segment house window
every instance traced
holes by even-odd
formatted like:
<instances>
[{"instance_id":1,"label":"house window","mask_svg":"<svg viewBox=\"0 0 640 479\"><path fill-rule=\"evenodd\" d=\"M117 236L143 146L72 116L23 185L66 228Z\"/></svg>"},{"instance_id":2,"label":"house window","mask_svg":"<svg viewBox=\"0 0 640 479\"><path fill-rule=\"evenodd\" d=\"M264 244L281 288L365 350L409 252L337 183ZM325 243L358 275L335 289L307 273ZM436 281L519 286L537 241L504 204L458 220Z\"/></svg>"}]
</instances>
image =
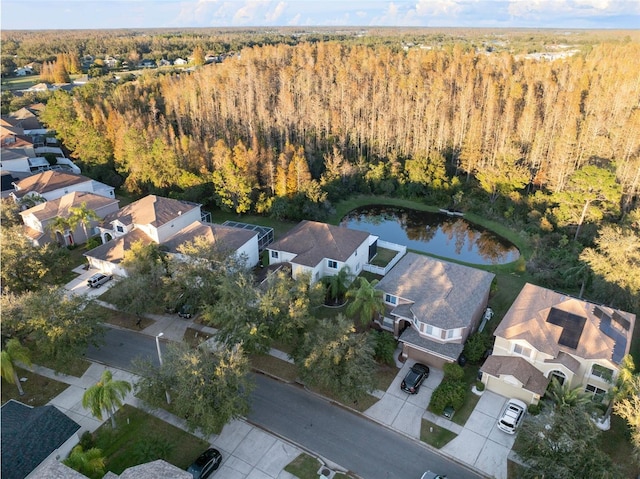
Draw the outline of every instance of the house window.
<instances>
[{"instance_id":1,"label":"house window","mask_svg":"<svg viewBox=\"0 0 640 479\"><path fill-rule=\"evenodd\" d=\"M278 251L271 251L271 257L276 259L280 256L279 255Z\"/></svg>"},{"instance_id":2,"label":"house window","mask_svg":"<svg viewBox=\"0 0 640 479\"><path fill-rule=\"evenodd\" d=\"M328 260L328 267L332 269L336 269L338 268L338 264L337 261L332 260Z\"/></svg>"},{"instance_id":3,"label":"house window","mask_svg":"<svg viewBox=\"0 0 640 479\"><path fill-rule=\"evenodd\" d=\"M446 333L446 339L450 339L454 337L456 330L454 329L450 330L447 330Z\"/></svg>"},{"instance_id":4,"label":"house window","mask_svg":"<svg viewBox=\"0 0 640 479\"><path fill-rule=\"evenodd\" d=\"M588 383L585 389L585 393L592 395L592 400L596 402L601 402L605 399L606 391L593 385L589 384Z\"/></svg>"},{"instance_id":5,"label":"house window","mask_svg":"<svg viewBox=\"0 0 640 479\"><path fill-rule=\"evenodd\" d=\"M116 231L120 233L123 233L124 232L124 228L122 226L118 225L116 227Z\"/></svg>"},{"instance_id":6,"label":"house window","mask_svg":"<svg viewBox=\"0 0 640 479\"><path fill-rule=\"evenodd\" d=\"M434 332L434 327L431 325L427 325L425 331L427 335L433 336Z\"/></svg>"},{"instance_id":7,"label":"house window","mask_svg":"<svg viewBox=\"0 0 640 479\"><path fill-rule=\"evenodd\" d=\"M563 385L566 379L566 375L561 371L556 370L552 371L551 371L548 377L551 379L555 378L556 380L561 385Z\"/></svg>"},{"instance_id":8,"label":"house window","mask_svg":"<svg viewBox=\"0 0 640 479\"><path fill-rule=\"evenodd\" d=\"M610 382L613 378L613 370L609 369L598 364L594 364L592 367L591 374L593 376L598 377L605 381Z\"/></svg>"},{"instance_id":9,"label":"house window","mask_svg":"<svg viewBox=\"0 0 640 479\"><path fill-rule=\"evenodd\" d=\"M394 296L389 294L386 294L385 297L385 302L395 305L397 304L397 297Z\"/></svg>"},{"instance_id":10,"label":"house window","mask_svg":"<svg viewBox=\"0 0 640 479\"><path fill-rule=\"evenodd\" d=\"M516 354L529 358L531 357L532 349L521 345L519 344L515 344L514 347L513 352Z\"/></svg>"}]
</instances>

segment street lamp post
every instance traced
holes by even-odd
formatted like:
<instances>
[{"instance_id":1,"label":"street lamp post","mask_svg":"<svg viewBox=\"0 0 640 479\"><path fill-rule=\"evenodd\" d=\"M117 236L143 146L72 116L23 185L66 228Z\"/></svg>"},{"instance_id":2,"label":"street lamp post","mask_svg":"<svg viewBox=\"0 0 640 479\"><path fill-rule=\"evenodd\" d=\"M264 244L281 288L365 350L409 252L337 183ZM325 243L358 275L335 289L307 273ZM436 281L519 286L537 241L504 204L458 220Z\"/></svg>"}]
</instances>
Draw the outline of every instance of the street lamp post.
<instances>
[{"instance_id":1,"label":"street lamp post","mask_svg":"<svg viewBox=\"0 0 640 479\"><path fill-rule=\"evenodd\" d=\"M163 336L163 332L160 332L155 338L156 340L157 352L160 366L162 367L163 363L163 361L161 351L159 338ZM171 404L171 399L168 390L165 390L167 404Z\"/></svg>"}]
</instances>

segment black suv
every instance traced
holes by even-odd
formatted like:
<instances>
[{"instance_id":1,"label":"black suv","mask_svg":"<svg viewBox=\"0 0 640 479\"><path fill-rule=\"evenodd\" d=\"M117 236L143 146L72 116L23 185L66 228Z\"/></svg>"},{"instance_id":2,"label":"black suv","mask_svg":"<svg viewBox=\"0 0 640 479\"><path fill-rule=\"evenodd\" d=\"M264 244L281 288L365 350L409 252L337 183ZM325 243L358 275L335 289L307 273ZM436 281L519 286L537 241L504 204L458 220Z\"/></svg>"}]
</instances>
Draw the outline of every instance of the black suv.
<instances>
[{"instance_id":1,"label":"black suv","mask_svg":"<svg viewBox=\"0 0 640 479\"><path fill-rule=\"evenodd\" d=\"M415 363L411 368L403 380L401 385L402 390L411 394L417 394L420 386L425 379L428 378L430 370L428 366L420 363Z\"/></svg>"},{"instance_id":2,"label":"black suv","mask_svg":"<svg viewBox=\"0 0 640 479\"><path fill-rule=\"evenodd\" d=\"M217 449L209 448L204 452L188 467L187 472L191 473L194 479L205 479L214 471L218 469L222 461L221 453Z\"/></svg>"}]
</instances>

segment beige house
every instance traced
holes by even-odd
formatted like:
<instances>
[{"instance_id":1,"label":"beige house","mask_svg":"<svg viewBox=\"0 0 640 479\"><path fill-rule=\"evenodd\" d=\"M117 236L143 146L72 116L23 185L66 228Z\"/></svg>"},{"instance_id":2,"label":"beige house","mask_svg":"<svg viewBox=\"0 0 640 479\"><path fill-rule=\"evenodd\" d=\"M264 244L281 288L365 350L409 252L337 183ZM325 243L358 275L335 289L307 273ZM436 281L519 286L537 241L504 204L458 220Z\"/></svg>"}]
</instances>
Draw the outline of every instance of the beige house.
<instances>
[{"instance_id":1,"label":"beige house","mask_svg":"<svg viewBox=\"0 0 640 479\"><path fill-rule=\"evenodd\" d=\"M290 263L294 279L303 274L309 274L313 283L327 276L335 275L346 266L353 275L358 275L369 261L376 254L378 237L362 231L306 220L301 222L288 232L284 237L268 246L269 258L269 264Z\"/></svg>"},{"instance_id":2,"label":"beige house","mask_svg":"<svg viewBox=\"0 0 640 479\"><path fill-rule=\"evenodd\" d=\"M150 244L154 243L163 245L170 254L176 254L178 246L199 236L205 237L212 246L223 247L245 258L248 266L257 265L259 256L257 232L203 222L201 209L199 204L152 195L149 195L105 217L103 223L98 228L103 244L85 253L90 266L105 273L126 276L126 272L121 264L126 253L134 243Z\"/></svg>"},{"instance_id":3,"label":"beige house","mask_svg":"<svg viewBox=\"0 0 640 479\"><path fill-rule=\"evenodd\" d=\"M20 201L28 196L32 196L38 199L42 198L46 201L55 200L69 193L83 191L110 198L115 198L114 192L115 188L87 177L81 175L55 171L46 171L41 173L32 175L14 183L15 189L11 194L15 201Z\"/></svg>"},{"instance_id":4,"label":"beige house","mask_svg":"<svg viewBox=\"0 0 640 479\"><path fill-rule=\"evenodd\" d=\"M488 389L505 396L517 398L535 405L545 392L552 377L572 388L580 386L597 400L603 401L617 375L622 359L629 351L636 315L603 306L530 284L526 284L494 333L496 338L493 353L481 368L483 381Z\"/></svg>"},{"instance_id":5,"label":"beige house","mask_svg":"<svg viewBox=\"0 0 640 479\"><path fill-rule=\"evenodd\" d=\"M495 275L481 270L444 261L413 253L407 253L375 287L383 292L386 311L380 323L382 328L393 332L403 346L403 356L440 368L446 362L455 362L462 353L467 336L475 331L487 305L492 281Z\"/></svg>"},{"instance_id":6,"label":"beige house","mask_svg":"<svg viewBox=\"0 0 640 479\"><path fill-rule=\"evenodd\" d=\"M90 210L94 211L98 217L102 218L118 210L119 200L85 192L71 192L57 199L39 204L20 213L24 223L24 234L31 239L35 246L41 246L54 240L53 232L49 231L49 226L56 217L69 218L73 207L78 208L84 205ZM60 244L66 246L84 242L88 239L81 224L76 226L75 230L55 231L55 240ZM93 232L98 222L93 220L87 227L87 233L89 237L93 236Z\"/></svg>"}]
</instances>

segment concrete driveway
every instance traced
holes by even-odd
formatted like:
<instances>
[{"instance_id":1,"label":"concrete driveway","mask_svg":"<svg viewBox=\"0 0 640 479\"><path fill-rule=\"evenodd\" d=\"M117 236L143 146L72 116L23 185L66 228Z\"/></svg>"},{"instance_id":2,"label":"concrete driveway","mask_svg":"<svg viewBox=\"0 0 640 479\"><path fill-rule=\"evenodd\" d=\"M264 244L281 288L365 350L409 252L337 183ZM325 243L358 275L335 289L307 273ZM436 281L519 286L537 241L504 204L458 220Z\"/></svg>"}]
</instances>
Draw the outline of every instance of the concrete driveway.
<instances>
[{"instance_id":1,"label":"concrete driveway","mask_svg":"<svg viewBox=\"0 0 640 479\"><path fill-rule=\"evenodd\" d=\"M100 273L100 271L96 269L85 270L81 265L72 271L80 275L65 285L64 288L71 293L75 295L86 295L90 297L97 297L113 286L116 280L116 277L112 280L105 283L98 288L92 288L87 285L87 280L96 273Z\"/></svg>"}]
</instances>

